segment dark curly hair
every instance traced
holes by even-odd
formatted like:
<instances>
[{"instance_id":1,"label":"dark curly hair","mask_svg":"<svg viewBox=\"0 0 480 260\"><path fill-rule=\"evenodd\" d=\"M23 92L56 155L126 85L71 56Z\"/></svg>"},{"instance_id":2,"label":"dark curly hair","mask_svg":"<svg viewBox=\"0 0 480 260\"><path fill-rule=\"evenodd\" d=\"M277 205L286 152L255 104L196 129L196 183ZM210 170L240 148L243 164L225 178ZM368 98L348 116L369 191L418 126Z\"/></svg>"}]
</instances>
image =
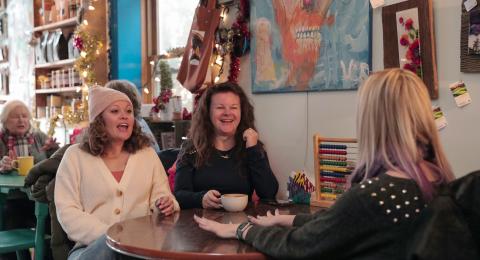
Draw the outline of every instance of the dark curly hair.
<instances>
[{"instance_id":1,"label":"dark curly hair","mask_svg":"<svg viewBox=\"0 0 480 260\"><path fill-rule=\"evenodd\" d=\"M248 98L242 88L235 83L229 82L225 82L213 86L206 89L199 101L197 108L194 112L189 133L188 136L190 140L186 144L183 152L179 157L183 156L185 152L188 153L196 152L196 157L195 166L198 168L204 165L209 159L215 151L214 142L215 134L215 130L210 117L210 107L212 98L215 94L222 93L232 93L239 97L241 109L241 118L235 134L235 141L236 145L234 149L234 156L239 159L245 156L245 143L243 140L243 132L250 127L256 131L254 113L254 109ZM260 141L259 144L263 146Z\"/></svg>"},{"instance_id":2,"label":"dark curly hair","mask_svg":"<svg viewBox=\"0 0 480 260\"><path fill-rule=\"evenodd\" d=\"M83 139L81 143L81 148L85 151L95 156L99 156L105 154L105 148L110 141L109 137L105 130L105 121L101 115L95 118L93 122L92 122L83 136ZM136 120L134 120L134 124L132 133L129 139L124 142L123 149L129 153L133 154L137 151L149 146L151 141L149 137L144 134L141 129Z\"/></svg>"}]
</instances>

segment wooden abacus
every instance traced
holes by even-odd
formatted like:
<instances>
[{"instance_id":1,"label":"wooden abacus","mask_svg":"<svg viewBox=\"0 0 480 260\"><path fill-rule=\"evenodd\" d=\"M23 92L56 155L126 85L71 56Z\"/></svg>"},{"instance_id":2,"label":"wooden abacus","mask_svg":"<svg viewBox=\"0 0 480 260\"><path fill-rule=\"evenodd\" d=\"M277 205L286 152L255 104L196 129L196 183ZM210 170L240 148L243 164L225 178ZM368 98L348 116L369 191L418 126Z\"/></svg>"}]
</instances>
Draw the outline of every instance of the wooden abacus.
<instances>
[{"instance_id":1,"label":"wooden abacus","mask_svg":"<svg viewBox=\"0 0 480 260\"><path fill-rule=\"evenodd\" d=\"M315 173L315 197L311 199L311 206L330 207L335 201L346 189L347 180L349 176L354 170L357 158L357 140L352 138L326 138L322 137L318 134L314 134L314 151Z\"/></svg>"}]
</instances>

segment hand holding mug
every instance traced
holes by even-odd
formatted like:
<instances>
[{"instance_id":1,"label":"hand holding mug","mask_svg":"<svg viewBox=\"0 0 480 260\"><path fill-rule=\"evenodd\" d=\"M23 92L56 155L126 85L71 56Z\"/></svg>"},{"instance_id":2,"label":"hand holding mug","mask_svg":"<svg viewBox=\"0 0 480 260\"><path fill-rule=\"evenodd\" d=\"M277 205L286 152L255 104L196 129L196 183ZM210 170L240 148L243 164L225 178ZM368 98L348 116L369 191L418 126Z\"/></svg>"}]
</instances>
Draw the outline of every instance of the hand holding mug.
<instances>
[{"instance_id":1,"label":"hand holding mug","mask_svg":"<svg viewBox=\"0 0 480 260\"><path fill-rule=\"evenodd\" d=\"M247 128L243 133L243 139L246 143L246 148L248 148L256 145L258 141L258 134L254 129L250 128Z\"/></svg>"},{"instance_id":2,"label":"hand holding mug","mask_svg":"<svg viewBox=\"0 0 480 260\"><path fill-rule=\"evenodd\" d=\"M219 191L215 190L210 190L203 196L202 201L202 207L206 209L216 209L221 208L221 201L220 199L221 195Z\"/></svg>"},{"instance_id":3,"label":"hand holding mug","mask_svg":"<svg viewBox=\"0 0 480 260\"><path fill-rule=\"evenodd\" d=\"M156 200L155 205L159 211L161 213L167 216L171 215L174 211L174 204L173 199L169 196L163 196Z\"/></svg>"},{"instance_id":4,"label":"hand holding mug","mask_svg":"<svg viewBox=\"0 0 480 260\"><path fill-rule=\"evenodd\" d=\"M0 171L8 171L13 169L12 163L13 161L10 157L6 156L2 156L4 157L0 160Z\"/></svg>"}]
</instances>

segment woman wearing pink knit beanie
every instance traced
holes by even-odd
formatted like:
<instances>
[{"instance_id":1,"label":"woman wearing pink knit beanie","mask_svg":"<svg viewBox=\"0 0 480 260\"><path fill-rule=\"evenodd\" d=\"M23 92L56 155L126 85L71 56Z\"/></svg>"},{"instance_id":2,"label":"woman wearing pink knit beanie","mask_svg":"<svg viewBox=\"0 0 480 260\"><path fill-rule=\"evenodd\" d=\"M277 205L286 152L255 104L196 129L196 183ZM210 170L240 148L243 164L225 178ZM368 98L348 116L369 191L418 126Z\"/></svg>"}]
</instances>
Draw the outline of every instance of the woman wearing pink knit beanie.
<instances>
[{"instance_id":1,"label":"woman wearing pink knit beanie","mask_svg":"<svg viewBox=\"0 0 480 260\"><path fill-rule=\"evenodd\" d=\"M76 245L69 254L69 259L102 259L115 259L115 253L106 246L105 235L107 228L115 223L126 219L149 215L154 211L167 215L179 210L179 206L170 190L164 169L156 153L150 146L150 139L142 133L133 115L133 107L129 98L121 92L112 89L101 87L92 87L89 91L89 117L90 125L81 143L73 145L67 149L58 169L56 178L55 195L55 201L58 219L70 239L75 241Z\"/></svg>"}]
</instances>

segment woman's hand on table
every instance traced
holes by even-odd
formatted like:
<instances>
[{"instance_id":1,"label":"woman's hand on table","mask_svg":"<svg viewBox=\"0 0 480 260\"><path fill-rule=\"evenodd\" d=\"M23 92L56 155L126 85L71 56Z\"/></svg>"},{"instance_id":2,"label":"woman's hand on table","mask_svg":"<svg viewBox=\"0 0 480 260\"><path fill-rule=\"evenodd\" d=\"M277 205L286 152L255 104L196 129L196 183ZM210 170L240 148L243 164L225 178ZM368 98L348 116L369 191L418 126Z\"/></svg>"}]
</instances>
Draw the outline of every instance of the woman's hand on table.
<instances>
[{"instance_id":1,"label":"woman's hand on table","mask_svg":"<svg viewBox=\"0 0 480 260\"><path fill-rule=\"evenodd\" d=\"M171 215L174 211L174 204L173 199L169 196L163 196L156 200L155 205L159 211L161 213L167 216Z\"/></svg>"},{"instance_id":2,"label":"woman's hand on table","mask_svg":"<svg viewBox=\"0 0 480 260\"><path fill-rule=\"evenodd\" d=\"M273 226L277 225L286 226L292 226L295 215L280 215L279 211L277 208L273 214L269 211L268 210L266 216L259 216L255 217L251 216L248 216L249 221L253 223L254 224L262 226Z\"/></svg>"},{"instance_id":3,"label":"woman's hand on table","mask_svg":"<svg viewBox=\"0 0 480 260\"><path fill-rule=\"evenodd\" d=\"M215 190L210 190L206 193L205 193L202 199L202 207L206 209L217 209L222 207L221 204L221 199L220 201L221 194L219 191Z\"/></svg>"},{"instance_id":4,"label":"woman's hand on table","mask_svg":"<svg viewBox=\"0 0 480 260\"><path fill-rule=\"evenodd\" d=\"M218 222L207 219L208 218L200 217L194 215L194 220L198 223L200 228L207 231L211 232L222 238L235 238L236 236L236 231L239 225L240 224L222 224Z\"/></svg>"},{"instance_id":5,"label":"woman's hand on table","mask_svg":"<svg viewBox=\"0 0 480 260\"><path fill-rule=\"evenodd\" d=\"M258 141L258 134L254 129L250 128L247 128L243 133L243 139L246 143L246 148L252 147L256 145Z\"/></svg>"}]
</instances>

